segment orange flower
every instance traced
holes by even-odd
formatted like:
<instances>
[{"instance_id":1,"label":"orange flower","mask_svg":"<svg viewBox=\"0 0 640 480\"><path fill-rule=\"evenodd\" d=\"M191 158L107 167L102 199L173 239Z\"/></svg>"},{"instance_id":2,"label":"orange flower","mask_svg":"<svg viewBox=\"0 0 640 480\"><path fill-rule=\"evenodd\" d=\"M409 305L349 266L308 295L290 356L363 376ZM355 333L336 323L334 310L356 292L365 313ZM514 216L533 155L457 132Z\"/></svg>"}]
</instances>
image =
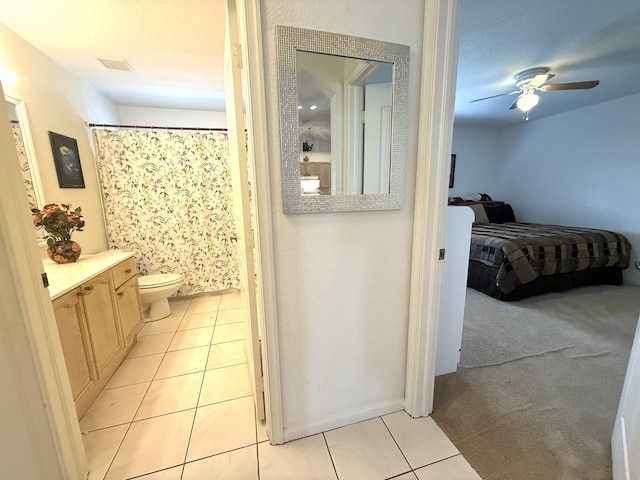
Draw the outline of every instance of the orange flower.
<instances>
[{"instance_id":1,"label":"orange flower","mask_svg":"<svg viewBox=\"0 0 640 480\"><path fill-rule=\"evenodd\" d=\"M57 241L67 241L71 239L71 234L75 231L81 231L85 224L81 214L81 206L71 211L71 204L58 204L52 203L44 206L42 210L38 209L35 205L31 205L32 218L35 226L44 228L45 234L44 236L50 249Z\"/></svg>"}]
</instances>

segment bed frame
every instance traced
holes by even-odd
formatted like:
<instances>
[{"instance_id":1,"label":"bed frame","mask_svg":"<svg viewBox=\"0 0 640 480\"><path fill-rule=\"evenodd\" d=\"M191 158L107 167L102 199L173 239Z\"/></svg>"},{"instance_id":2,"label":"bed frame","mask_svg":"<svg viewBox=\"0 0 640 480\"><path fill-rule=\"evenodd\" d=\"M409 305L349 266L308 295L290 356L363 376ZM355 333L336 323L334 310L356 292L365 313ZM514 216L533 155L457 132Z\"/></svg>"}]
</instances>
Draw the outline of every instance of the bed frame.
<instances>
[{"instance_id":1,"label":"bed frame","mask_svg":"<svg viewBox=\"0 0 640 480\"><path fill-rule=\"evenodd\" d=\"M467 286L502 301L514 301L551 292L567 290L582 286L593 285L623 285L623 279L622 274L623 268L615 267L588 269L572 272L541 276L531 282L520 286L507 294L503 293L495 283L498 271L498 267L489 266L470 259Z\"/></svg>"}]
</instances>

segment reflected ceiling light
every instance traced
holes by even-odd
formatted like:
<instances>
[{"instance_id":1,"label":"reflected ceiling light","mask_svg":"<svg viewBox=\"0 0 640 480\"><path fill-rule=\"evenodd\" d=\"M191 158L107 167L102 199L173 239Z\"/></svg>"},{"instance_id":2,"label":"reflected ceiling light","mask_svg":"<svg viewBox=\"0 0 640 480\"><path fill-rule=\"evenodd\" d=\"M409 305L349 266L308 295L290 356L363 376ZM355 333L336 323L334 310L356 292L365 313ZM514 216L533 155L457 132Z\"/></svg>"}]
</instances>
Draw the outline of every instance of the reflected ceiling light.
<instances>
[{"instance_id":1,"label":"reflected ceiling light","mask_svg":"<svg viewBox=\"0 0 640 480\"><path fill-rule=\"evenodd\" d=\"M298 110L299 110L303 108L301 105L299 105L297 106Z\"/></svg>"},{"instance_id":2,"label":"reflected ceiling light","mask_svg":"<svg viewBox=\"0 0 640 480\"><path fill-rule=\"evenodd\" d=\"M9 69L4 67L0 67L0 81L4 84L13 84L17 82L18 78L17 74L13 71Z\"/></svg>"},{"instance_id":3,"label":"reflected ceiling light","mask_svg":"<svg viewBox=\"0 0 640 480\"><path fill-rule=\"evenodd\" d=\"M314 110L318 108L317 107L316 105L312 105L308 108L310 108L310 110Z\"/></svg>"}]
</instances>

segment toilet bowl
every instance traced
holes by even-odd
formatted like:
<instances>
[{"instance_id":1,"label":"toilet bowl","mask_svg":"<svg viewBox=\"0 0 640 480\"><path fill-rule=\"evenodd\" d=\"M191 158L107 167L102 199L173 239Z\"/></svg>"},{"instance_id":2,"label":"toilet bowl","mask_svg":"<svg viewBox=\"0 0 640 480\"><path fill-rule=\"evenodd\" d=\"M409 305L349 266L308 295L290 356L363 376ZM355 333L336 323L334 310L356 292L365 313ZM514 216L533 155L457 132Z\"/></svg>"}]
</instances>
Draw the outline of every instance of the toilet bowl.
<instances>
[{"instance_id":1,"label":"toilet bowl","mask_svg":"<svg viewBox=\"0 0 640 480\"><path fill-rule=\"evenodd\" d=\"M138 277L138 281L144 315L144 321L155 321L169 316L171 312L168 300L168 297L176 292L182 284L182 276L179 274L153 274Z\"/></svg>"}]
</instances>

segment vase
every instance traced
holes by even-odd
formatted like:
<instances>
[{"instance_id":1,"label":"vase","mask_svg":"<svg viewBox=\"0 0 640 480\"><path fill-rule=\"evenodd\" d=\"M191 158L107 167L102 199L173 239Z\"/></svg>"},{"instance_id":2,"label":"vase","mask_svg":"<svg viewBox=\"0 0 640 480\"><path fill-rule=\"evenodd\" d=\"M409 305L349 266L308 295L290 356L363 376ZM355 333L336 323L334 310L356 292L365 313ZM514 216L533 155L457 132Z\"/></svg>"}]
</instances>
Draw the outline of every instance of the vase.
<instances>
[{"instance_id":1,"label":"vase","mask_svg":"<svg viewBox=\"0 0 640 480\"><path fill-rule=\"evenodd\" d=\"M47 253L50 259L57 263L62 264L76 262L81 254L81 248L79 244L72 240L61 240L63 241L54 242L52 246L47 249Z\"/></svg>"}]
</instances>

